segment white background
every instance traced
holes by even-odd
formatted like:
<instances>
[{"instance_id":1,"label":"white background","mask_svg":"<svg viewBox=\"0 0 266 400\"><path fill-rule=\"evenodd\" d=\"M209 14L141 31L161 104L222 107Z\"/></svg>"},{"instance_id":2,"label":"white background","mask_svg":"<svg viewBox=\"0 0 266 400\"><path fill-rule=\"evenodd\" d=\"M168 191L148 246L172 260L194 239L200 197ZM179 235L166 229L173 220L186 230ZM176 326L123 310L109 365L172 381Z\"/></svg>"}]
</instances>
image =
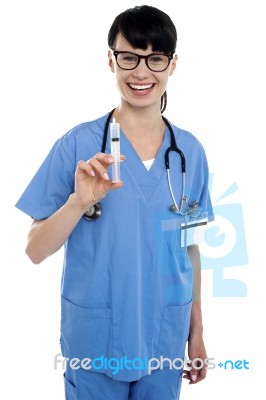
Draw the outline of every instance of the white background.
<instances>
[{"instance_id":1,"label":"white background","mask_svg":"<svg viewBox=\"0 0 266 400\"><path fill-rule=\"evenodd\" d=\"M31 220L13 206L55 140L75 125L102 115L117 105L118 97L113 77L107 66L107 32L115 16L127 8L139 4L134 1L44 0L0 0L0 29L1 59L0 63L1 173L1 289L0 357L1 375L0 398L7 400L22 398L31 400L64 399L62 371L53 369L53 356L59 352L60 284L62 265L62 250L38 266L33 266L24 254L26 237ZM175 75L170 78L168 91L169 103L165 116L178 126L194 133L204 145L215 180L212 196L214 202L232 183L237 182L239 190L224 202L240 202L243 209L249 260L248 265L225 269L226 277L243 281L248 287L247 297L214 297L212 290L212 270L203 270L203 306L206 343L209 355L218 361L245 359L250 362L250 370L225 370L217 368L208 372L208 379L198 385L189 386L184 382L181 399L251 399L256 389L260 399L264 396L265 352L265 312L262 307L265 282L264 231L265 160L264 139L265 131L266 63L265 59L266 9L264 0L147 0L146 3L160 8L169 14L177 27L179 63Z\"/></svg>"}]
</instances>

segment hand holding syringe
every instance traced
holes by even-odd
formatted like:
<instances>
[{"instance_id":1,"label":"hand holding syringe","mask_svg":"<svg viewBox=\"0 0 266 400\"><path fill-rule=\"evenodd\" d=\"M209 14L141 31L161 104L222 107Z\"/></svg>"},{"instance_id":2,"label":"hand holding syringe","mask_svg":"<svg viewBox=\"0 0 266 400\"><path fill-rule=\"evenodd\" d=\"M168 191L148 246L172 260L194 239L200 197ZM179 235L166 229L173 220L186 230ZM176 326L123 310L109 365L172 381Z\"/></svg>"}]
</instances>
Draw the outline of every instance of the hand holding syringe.
<instances>
[{"instance_id":1,"label":"hand holding syringe","mask_svg":"<svg viewBox=\"0 0 266 400\"><path fill-rule=\"evenodd\" d=\"M110 134L111 150L111 154L114 161L112 165L112 182L117 183L117 182L121 182L120 175L120 161L121 163L120 156L120 130L119 123L115 123L115 118L113 118L113 122L110 125Z\"/></svg>"},{"instance_id":2,"label":"hand holding syringe","mask_svg":"<svg viewBox=\"0 0 266 400\"><path fill-rule=\"evenodd\" d=\"M105 150L96 154L87 161L80 160L77 165L75 176L75 191L73 194L74 203L78 206L79 209L84 209L86 216L93 220L91 212L92 208L95 210L95 205L99 203L106 195L110 191L121 188L124 185L120 178L120 162L125 160L125 156L120 154L120 130L119 125L114 119L109 128L110 132L111 154L105 153ZM109 166L112 166L112 177L110 180L108 173Z\"/></svg>"}]
</instances>

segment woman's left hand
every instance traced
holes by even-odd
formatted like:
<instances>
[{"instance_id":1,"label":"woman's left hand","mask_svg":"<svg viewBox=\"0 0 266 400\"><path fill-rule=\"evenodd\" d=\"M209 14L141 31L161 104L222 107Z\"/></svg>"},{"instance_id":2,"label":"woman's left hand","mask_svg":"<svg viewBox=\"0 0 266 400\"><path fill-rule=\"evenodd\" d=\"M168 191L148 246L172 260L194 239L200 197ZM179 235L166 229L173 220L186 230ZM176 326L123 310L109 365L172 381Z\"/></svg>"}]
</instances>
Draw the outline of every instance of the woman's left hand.
<instances>
[{"instance_id":1,"label":"woman's left hand","mask_svg":"<svg viewBox=\"0 0 266 400\"><path fill-rule=\"evenodd\" d=\"M207 360L205 363L207 356L205 347L202 335L200 334L189 338L188 347L188 351L189 361L186 365L190 368L184 371L184 378L189 380L189 384L193 384L197 383L206 378L207 368L206 370L207 364Z\"/></svg>"}]
</instances>

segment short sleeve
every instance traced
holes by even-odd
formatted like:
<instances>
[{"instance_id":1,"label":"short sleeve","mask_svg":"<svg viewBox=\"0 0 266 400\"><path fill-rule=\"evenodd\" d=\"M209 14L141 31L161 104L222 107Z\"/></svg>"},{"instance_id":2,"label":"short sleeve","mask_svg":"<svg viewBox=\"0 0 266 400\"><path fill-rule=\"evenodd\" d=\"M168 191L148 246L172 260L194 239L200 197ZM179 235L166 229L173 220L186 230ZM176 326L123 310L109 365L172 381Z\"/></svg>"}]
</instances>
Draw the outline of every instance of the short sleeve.
<instances>
[{"instance_id":1,"label":"short sleeve","mask_svg":"<svg viewBox=\"0 0 266 400\"><path fill-rule=\"evenodd\" d=\"M208 165L205 165L204 172L204 183L202 189L200 200L200 207L203 213L207 213L209 223L210 222L214 220L214 216L211 199L209 191L209 172Z\"/></svg>"},{"instance_id":2,"label":"short sleeve","mask_svg":"<svg viewBox=\"0 0 266 400\"><path fill-rule=\"evenodd\" d=\"M188 146L189 150L186 155L187 162L188 176L188 181L192 176L192 181L191 190L190 194L189 199L190 204L197 203L198 207L196 208L197 212L191 214L191 218L193 219L196 217L207 220L210 222L214 220L214 216L212 204L210 195L209 190L209 169L208 162L205 150L202 144L201 144L196 137L189 135L190 141Z\"/></svg>"},{"instance_id":3,"label":"short sleeve","mask_svg":"<svg viewBox=\"0 0 266 400\"><path fill-rule=\"evenodd\" d=\"M38 220L47 218L61 207L67 200L69 196L74 190L74 176L76 167L75 156L75 138L71 137L71 135L66 134L55 143L51 150L22 195L15 206L33 218Z\"/></svg>"}]
</instances>

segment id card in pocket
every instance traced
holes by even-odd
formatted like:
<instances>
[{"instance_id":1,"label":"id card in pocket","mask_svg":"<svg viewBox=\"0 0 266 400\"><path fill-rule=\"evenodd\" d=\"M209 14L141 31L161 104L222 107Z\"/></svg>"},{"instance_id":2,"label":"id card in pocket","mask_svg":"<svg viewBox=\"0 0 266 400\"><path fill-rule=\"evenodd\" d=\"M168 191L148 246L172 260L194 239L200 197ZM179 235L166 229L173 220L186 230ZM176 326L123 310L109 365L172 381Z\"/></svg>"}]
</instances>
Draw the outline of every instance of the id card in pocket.
<instances>
[{"instance_id":1,"label":"id card in pocket","mask_svg":"<svg viewBox=\"0 0 266 400\"><path fill-rule=\"evenodd\" d=\"M204 241L205 231L206 233L208 220L207 215L207 213L205 213L197 215L197 218L190 217L186 217L184 222L182 222L180 227L181 231L181 247L186 247L192 245L197 244L203 241Z\"/></svg>"}]
</instances>

